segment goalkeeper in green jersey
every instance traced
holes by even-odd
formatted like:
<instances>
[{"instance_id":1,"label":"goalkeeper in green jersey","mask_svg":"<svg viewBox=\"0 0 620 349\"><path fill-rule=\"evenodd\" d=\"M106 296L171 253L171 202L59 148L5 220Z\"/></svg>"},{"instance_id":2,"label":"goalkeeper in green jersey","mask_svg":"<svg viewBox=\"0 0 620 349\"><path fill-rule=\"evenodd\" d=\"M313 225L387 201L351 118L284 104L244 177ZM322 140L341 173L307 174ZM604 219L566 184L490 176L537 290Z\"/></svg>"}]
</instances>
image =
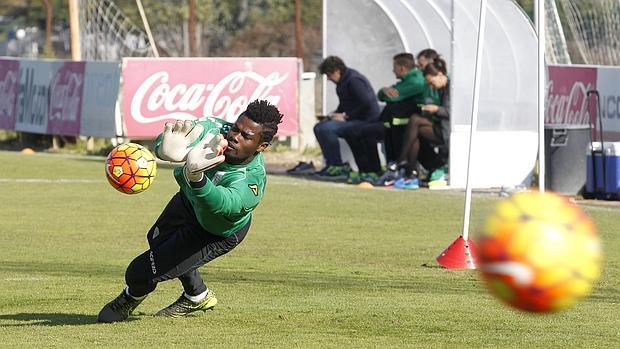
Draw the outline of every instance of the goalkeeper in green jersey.
<instances>
[{"instance_id":1,"label":"goalkeeper in green jersey","mask_svg":"<svg viewBox=\"0 0 620 349\"><path fill-rule=\"evenodd\" d=\"M164 131L156 140L156 153L159 158L175 163L174 176L181 190L174 195L147 234L149 249L134 259L126 269L125 280L127 285L120 295L103 307L98 316L98 322L113 322L125 320L131 313L156 287L159 282L177 278L181 281L184 291L174 303L156 313L157 316L178 317L200 310L212 309L218 302L213 293L204 283L198 270L199 267L235 248L245 237L249 229L253 211L259 203L265 190L266 174L262 153L269 145L276 132L283 116L276 107L263 100L251 102L233 125L217 118L203 118L197 122L187 121L166 124Z\"/></svg>"}]
</instances>

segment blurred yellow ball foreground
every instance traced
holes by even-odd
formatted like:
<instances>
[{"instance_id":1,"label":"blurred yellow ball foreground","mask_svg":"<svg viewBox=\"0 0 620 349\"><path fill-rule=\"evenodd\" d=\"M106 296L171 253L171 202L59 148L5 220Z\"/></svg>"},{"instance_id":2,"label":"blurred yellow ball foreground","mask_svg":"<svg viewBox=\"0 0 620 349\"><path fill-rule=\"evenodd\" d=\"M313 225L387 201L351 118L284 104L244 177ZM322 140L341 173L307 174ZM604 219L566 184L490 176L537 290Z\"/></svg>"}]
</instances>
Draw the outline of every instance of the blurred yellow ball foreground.
<instances>
[{"instance_id":1,"label":"blurred yellow ball foreground","mask_svg":"<svg viewBox=\"0 0 620 349\"><path fill-rule=\"evenodd\" d=\"M494 211L487 219L483 230L478 239L480 262L480 270L485 281L492 293L504 302L519 309L534 312L545 312L554 311L569 307L591 292L594 283L600 275L601 263L601 253L600 242L593 222L580 208L563 197L552 193L524 192L515 195L498 203Z\"/></svg>"}]
</instances>

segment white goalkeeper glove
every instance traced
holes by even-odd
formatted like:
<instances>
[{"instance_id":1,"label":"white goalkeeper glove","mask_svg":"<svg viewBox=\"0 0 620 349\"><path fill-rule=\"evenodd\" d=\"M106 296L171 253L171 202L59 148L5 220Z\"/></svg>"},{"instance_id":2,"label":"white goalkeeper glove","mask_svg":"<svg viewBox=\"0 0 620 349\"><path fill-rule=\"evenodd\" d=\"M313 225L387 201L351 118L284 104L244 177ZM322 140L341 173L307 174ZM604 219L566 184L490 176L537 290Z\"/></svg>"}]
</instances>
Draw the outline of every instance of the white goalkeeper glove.
<instances>
[{"instance_id":1,"label":"white goalkeeper glove","mask_svg":"<svg viewBox=\"0 0 620 349\"><path fill-rule=\"evenodd\" d=\"M185 174L188 180L192 182L199 182L203 177L203 172L216 166L223 162L225 159L224 152L228 144L222 135L207 134L198 144L192 148L187 155L185 166Z\"/></svg>"},{"instance_id":2,"label":"white goalkeeper glove","mask_svg":"<svg viewBox=\"0 0 620 349\"><path fill-rule=\"evenodd\" d=\"M162 142L158 151L158 156L163 160L174 162L181 162L185 161L188 154L191 149L188 148L192 143L196 141L203 131L203 126L191 121L183 121L179 120L174 123L166 123L164 129Z\"/></svg>"}]
</instances>

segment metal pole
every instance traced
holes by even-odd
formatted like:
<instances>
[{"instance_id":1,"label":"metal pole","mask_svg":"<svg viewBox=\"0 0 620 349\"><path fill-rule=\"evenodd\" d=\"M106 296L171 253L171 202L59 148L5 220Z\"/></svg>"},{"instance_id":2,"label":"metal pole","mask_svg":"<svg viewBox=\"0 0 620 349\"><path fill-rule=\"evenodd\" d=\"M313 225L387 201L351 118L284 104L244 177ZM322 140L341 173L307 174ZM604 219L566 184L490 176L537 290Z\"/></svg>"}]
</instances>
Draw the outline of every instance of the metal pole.
<instances>
[{"instance_id":1,"label":"metal pole","mask_svg":"<svg viewBox=\"0 0 620 349\"><path fill-rule=\"evenodd\" d=\"M303 48L302 33L301 9L301 0L295 0L295 32L296 54L297 57L303 60L304 52Z\"/></svg>"},{"instance_id":2,"label":"metal pole","mask_svg":"<svg viewBox=\"0 0 620 349\"><path fill-rule=\"evenodd\" d=\"M538 36L538 94L538 139L539 143L538 150L538 174L539 192L545 192L545 161L545 110L546 80L545 71L546 73L545 62L545 0L536 0L536 17L536 28Z\"/></svg>"},{"instance_id":3,"label":"metal pole","mask_svg":"<svg viewBox=\"0 0 620 349\"><path fill-rule=\"evenodd\" d=\"M52 44L51 40L52 22L53 13L52 6L49 0L42 0L46 10L45 32L44 55L50 59L53 55Z\"/></svg>"},{"instance_id":4,"label":"metal pole","mask_svg":"<svg viewBox=\"0 0 620 349\"><path fill-rule=\"evenodd\" d=\"M152 35L149 24L147 19L142 5L141 0L136 0L136 4L137 4L142 21L145 28L150 45L156 58L159 58L159 53L153 38Z\"/></svg>"},{"instance_id":5,"label":"metal pole","mask_svg":"<svg viewBox=\"0 0 620 349\"><path fill-rule=\"evenodd\" d=\"M71 45L71 52L72 60L76 61L80 61L82 59L81 55L80 32L79 27L78 4L78 0L68 0L69 15L70 23Z\"/></svg>"},{"instance_id":6,"label":"metal pole","mask_svg":"<svg viewBox=\"0 0 620 349\"><path fill-rule=\"evenodd\" d=\"M486 23L486 12L487 0L481 0L480 7L480 13L478 29L475 72L474 79L474 86L472 102L472 112L470 134L467 169L465 205L463 227L463 238L467 243L468 239L471 208L471 204L472 186L470 182L472 167L472 153L475 148L474 146L475 134L477 129L479 105L479 95L482 70L482 56L484 45L484 38Z\"/></svg>"}]
</instances>

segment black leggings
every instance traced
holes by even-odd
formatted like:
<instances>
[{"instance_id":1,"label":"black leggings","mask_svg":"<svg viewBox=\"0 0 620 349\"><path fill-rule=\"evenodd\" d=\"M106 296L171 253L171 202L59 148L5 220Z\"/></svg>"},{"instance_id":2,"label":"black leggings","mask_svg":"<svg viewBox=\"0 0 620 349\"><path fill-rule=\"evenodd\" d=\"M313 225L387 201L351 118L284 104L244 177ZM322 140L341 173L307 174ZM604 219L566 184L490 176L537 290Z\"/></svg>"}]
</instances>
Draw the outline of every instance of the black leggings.
<instances>
[{"instance_id":1,"label":"black leggings","mask_svg":"<svg viewBox=\"0 0 620 349\"><path fill-rule=\"evenodd\" d=\"M228 237L224 237L212 234L203 229L196 219L189 202L180 191L170 201L148 233L147 237L150 249L135 258L129 265L126 271L125 278L131 295L137 297L145 296L154 290L159 282L176 278L180 280L187 295L194 296L204 292L207 288L198 270L199 267L232 250L245 238L250 226L250 221L238 231Z\"/></svg>"},{"instance_id":2,"label":"black leggings","mask_svg":"<svg viewBox=\"0 0 620 349\"><path fill-rule=\"evenodd\" d=\"M433 123L428 118L413 114L407 125L397 162L403 166L407 174L411 174L415 170L422 145L425 141L428 145L433 144L443 145L443 139L441 129L437 123Z\"/></svg>"}]
</instances>

